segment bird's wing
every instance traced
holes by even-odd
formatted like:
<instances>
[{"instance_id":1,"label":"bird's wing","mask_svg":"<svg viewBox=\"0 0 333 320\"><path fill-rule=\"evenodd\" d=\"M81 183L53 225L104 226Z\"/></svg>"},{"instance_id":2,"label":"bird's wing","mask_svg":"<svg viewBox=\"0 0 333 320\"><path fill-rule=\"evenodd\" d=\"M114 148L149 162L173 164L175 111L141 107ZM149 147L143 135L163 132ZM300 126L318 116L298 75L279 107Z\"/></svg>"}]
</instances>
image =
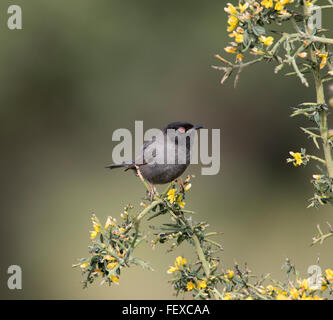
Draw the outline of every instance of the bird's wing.
<instances>
[{"instance_id":1,"label":"bird's wing","mask_svg":"<svg viewBox=\"0 0 333 320\"><path fill-rule=\"evenodd\" d=\"M156 137L153 137L151 140L144 142L139 153L136 157L134 162L135 164L140 166L141 165L146 164L151 162L152 158L156 157L156 148L155 144L156 140Z\"/></svg>"}]
</instances>

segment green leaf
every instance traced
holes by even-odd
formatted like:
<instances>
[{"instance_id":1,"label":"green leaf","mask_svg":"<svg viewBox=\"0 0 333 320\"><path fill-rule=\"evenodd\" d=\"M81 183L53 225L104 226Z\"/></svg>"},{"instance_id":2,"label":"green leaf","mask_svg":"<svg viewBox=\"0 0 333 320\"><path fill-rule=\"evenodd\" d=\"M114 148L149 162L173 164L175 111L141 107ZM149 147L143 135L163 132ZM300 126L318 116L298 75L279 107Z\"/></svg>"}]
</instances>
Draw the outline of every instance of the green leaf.
<instances>
[{"instance_id":1,"label":"green leaf","mask_svg":"<svg viewBox=\"0 0 333 320\"><path fill-rule=\"evenodd\" d=\"M253 29L254 34L259 37L260 36L265 34L266 32L265 28L257 25L258 26L254 26Z\"/></svg>"}]
</instances>

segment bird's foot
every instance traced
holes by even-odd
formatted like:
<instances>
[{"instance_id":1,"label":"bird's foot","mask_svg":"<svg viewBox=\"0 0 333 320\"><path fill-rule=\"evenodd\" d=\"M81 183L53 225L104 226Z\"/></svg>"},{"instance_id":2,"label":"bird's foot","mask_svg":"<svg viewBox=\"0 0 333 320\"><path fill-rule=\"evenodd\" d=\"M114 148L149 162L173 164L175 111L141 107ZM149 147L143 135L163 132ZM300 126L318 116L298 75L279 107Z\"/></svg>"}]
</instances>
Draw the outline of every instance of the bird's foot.
<instances>
[{"instance_id":1,"label":"bird's foot","mask_svg":"<svg viewBox=\"0 0 333 320\"><path fill-rule=\"evenodd\" d=\"M149 183L149 192L148 194L150 202L153 202L155 195L156 194L157 194L156 188L154 187L155 186Z\"/></svg>"}]
</instances>

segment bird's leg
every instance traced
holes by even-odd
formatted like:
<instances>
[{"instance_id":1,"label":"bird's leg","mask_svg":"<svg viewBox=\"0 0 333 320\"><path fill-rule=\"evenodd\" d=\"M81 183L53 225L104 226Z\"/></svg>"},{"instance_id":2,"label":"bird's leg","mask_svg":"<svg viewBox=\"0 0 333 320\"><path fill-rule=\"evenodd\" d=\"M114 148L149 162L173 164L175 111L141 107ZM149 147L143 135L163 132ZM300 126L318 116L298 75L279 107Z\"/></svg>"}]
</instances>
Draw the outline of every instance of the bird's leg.
<instances>
[{"instance_id":1,"label":"bird's leg","mask_svg":"<svg viewBox=\"0 0 333 320\"><path fill-rule=\"evenodd\" d=\"M143 177L139 168L140 167L136 165L135 167L137 171L137 175L138 175L140 179L146 187L148 192L148 196L150 200L150 202L153 202L154 196L156 192L154 185L148 182L148 184Z\"/></svg>"},{"instance_id":2,"label":"bird's leg","mask_svg":"<svg viewBox=\"0 0 333 320\"><path fill-rule=\"evenodd\" d=\"M155 188L153 184L149 183L148 182L149 188L149 196L150 202L154 202L153 201L156 189Z\"/></svg>"}]
</instances>

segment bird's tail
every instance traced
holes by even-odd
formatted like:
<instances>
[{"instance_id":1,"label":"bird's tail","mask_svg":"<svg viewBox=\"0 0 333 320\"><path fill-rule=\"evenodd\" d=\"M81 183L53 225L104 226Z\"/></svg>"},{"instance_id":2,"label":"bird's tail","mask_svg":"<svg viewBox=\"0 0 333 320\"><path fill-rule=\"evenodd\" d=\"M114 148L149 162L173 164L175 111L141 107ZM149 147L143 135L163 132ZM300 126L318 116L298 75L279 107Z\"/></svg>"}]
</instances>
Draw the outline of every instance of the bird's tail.
<instances>
[{"instance_id":1,"label":"bird's tail","mask_svg":"<svg viewBox=\"0 0 333 320\"><path fill-rule=\"evenodd\" d=\"M107 168L112 169L117 168L124 167L124 164L111 164L104 167Z\"/></svg>"},{"instance_id":2,"label":"bird's tail","mask_svg":"<svg viewBox=\"0 0 333 320\"><path fill-rule=\"evenodd\" d=\"M121 163L123 164L111 164L104 167L106 168L113 169L117 168L121 168L121 167L125 168L125 172L126 171L129 169L135 169L135 165L131 163L132 164L125 163Z\"/></svg>"}]
</instances>

